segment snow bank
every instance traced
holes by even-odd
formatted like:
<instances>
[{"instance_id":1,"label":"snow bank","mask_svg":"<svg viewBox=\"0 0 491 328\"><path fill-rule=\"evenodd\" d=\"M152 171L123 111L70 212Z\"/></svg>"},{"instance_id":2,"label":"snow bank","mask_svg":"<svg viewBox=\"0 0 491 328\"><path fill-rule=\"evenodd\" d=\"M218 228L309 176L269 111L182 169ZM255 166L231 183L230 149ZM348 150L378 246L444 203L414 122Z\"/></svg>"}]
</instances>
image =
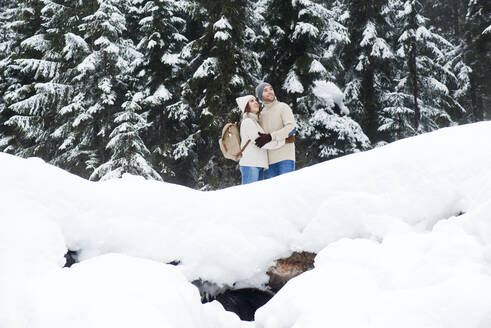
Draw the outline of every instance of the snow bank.
<instances>
[{"instance_id":1,"label":"snow bank","mask_svg":"<svg viewBox=\"0 0 491 328\"><path fill-rule=\"evenodd\" d=\"M32 328L57 327L179 327L185 328L198 327L241 327L242 323L235 314L225 311L217 301L202 306L197 288L190 284L180 272L173 266L142 259L132 258L125 255L107 254L74 265L69 269L55 270L47 274L36 277L29 281L21 297L16 293L8 300L15 306L10 306L9 319L1 322L3 327L28 327Z\"/></svg>"},{"instance_id":2,"label":"snow bank","mask_svg":"<svg viewBox=\"0 0 491 328\"><path fill-rule=\"evenodd\" d=\"M301 328L318 327L320 322L327 327L438 327L453 328L474 327L478 328L491 327L491 268L490 245L483 245L478 238L459 227L459 222L466 222L467 218L455 218L448 221L441 221L428 233L405 232L388 234L381 243L364 239L343 239L331 244L316 256L315 269L292 280L267 304L256 312L256 328L297 327ZM488 231L491 226L489 218L485 224ZM491 213L491 207L487 207L487 214Z\"/></svg>"},{"instance_id":3,"label":"snow bank","mask_svg":"<svg viewBox=\"0 0 491 328\"><path fill-rule=\"evenodd\" d=\"M66 262L63 256L66 252L64 238L58 225L51 221L37 217L35 212L31 212L27 203L20 210L25 209L15 217L0 215L0 327L4 328L19 327L28 327L29 320L25 314L33 310L27 306L27 294L32 278L41 276L56 270ZM5 199L2 194L2 202L0 208L4 208L6 203L2 203Z\"/></svg>"},{"instance_id":4,"label":"snow bank","mask_svg":"<svg viewBox=\"0 0 491 328\"><path fill-rule=\"evenodd\" d=\"M98 308L104 303L116 303L106 309L113 314L118 306L128 313L123 325L139 313L151 317L150 325L172 319L175 312L209 322L217 327L239 324L236 317L229 318L217 304L200 306L196 289L186 281L201 279L225 285L262 287L268 278L265 273L275 260L298 250L318 252L314 270L290 282L256 315L259 327L311 327L330 323L337 326L390 327L396 326L455 327L488 327L491 289L491 204L491 150L488 144L491 137L491 122L484 122L441 130L390 144L367 152L350 155L270 180L213 192L200 192L183 187L127 175L120 179L96 183L83 180L36 159L22 159L0 153L0 200L0 327L24 327L33 322L40 326L55 322L87 324L88 317L107 319ZM61 269L66 249L78 251L82 262L71 269ZM167 293L182 300L170 314L165 313L165 300L156 296ZM134 299L140 289L152 295L141 304ZM60 307L68 314L58 321L49 311ZM173 269L163 263L177 261L181 264ZM159 290L152 293L143 276ZM103 255L117 252L128 256ZM194 327L194 322L187 321L185 327Z\"/></svg>"},{"instance_id":5,"label":"snow bank","mask_svg":"<svg viewBox=\"0 0 491 328\"><path fill-rule=\"evenodd\" d=\"M165 262L180 261L182 269L190 281L199 278L222 284L238 283L250 286L258 286L267 281L266 269L278 258L297 250L318 252L331 243L342 238L364 238L381 240L388 231L414 229L427 232L437 222L460 212L465 212L488 199L490 195L482 186L482 181L490 181L491 156L487 142L491 133L490 122L476 124L441 130L415 138L406 139L368 152L351 155L308 168L268 181L211 192L201 192L170 184L144 180L134 176L98 183L88 182L35 159L24 160L0 153L0 178L7 187L2 189L1 198L7 200L0 210L1 217L15 222L19 217L30 216L56 222L61 229L68 249L79 251L82 260L106 253L121 253Z\"/></svg>"}]
</instances>

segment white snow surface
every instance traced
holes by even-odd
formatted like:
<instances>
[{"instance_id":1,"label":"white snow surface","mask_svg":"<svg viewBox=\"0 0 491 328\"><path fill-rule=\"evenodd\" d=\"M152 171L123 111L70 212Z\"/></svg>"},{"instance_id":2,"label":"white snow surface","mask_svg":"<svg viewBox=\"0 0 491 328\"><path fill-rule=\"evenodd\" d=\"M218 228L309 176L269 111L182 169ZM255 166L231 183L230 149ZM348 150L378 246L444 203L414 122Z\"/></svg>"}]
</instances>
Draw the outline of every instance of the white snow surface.
<instances>
[{"instance_id":1,"label":"white snow surface","mask_svg":"<svg viewBox=\"0 0 491 328\"><path fill-rule=\"evenodd\" d=\"M314 86L313 91L314 95L327 101L330 106L333 106L335 102L339 107L342 113L340 114L349 115L349 110L344 104L344 94L334 83L321 80L317 80L319 81L314 81Z\"/></svg>"},{"instance_id":2,"label":"white snow surface","mask_svg":"<svg viewBox=\"0 0 491 328\"><path fill-rule=\"evenodd\" d=\"M322 65L322 63L317 60L314 59L311 64L309 69L309 73L323 73L327 72L326 68Z\"/></svg>"},{"instance_id":3,"label":"white snow surface","mask_svg":"<svg viewBox=\"0 0 491 328\"><path fill-rule=\"evenodd\" d=\"M289 93L302 93L304 92L304 88L297 75L294 69L291 69L287 76L287 77L283 84L282 88L288 92Z\"/></svg>"},{"instance_id":4,"label":"white snow surface","mask_svg":"<svg viewBox=\"0 0 491 328\"><path fill-rule=\"evenodd\" d=\"M205 59L201 65L198 68L193 75L193 78L202 78L215 74L215 72L218 61L216 57L208 57L210 58Z\"/></svg>"},{"instance_id":5,"label":"white snow surface","mask_svg":"<svg viewBox=\"0 0 491 328\"><path fill-rule=\"evenodd\" d=\"M265 273L276 259L290 255L293 250L318 252L314 269L293 279L268 303L256 312L256 327L412 327L491 328L491 147L491 121L473 124L443 129L323 163L273 179L212 192L202 192L163 182L149 181L130 175L104 182L89 182L35 158L23 159L0 152L0 327L135 327L240 327L246 325L215 302L201 306L197 289L188 282L198 279L226 285L263 287L268 278ZM69 268L62 268L67 248L79 252L81 262ZM181 261L179 266L166 265L172 261Z\"/></svg>"},{"instance_id":6,"label":"white snow surface","mask_svg":"<svg viewBox=\"0 0 491 328\"><path fill-rule=\"evenodd\" d=\"M231 36L228 32L218 31L214 34L214 39L225 41L231 38Z\"/></svg>"},{"instance_id":7,"label":"white snow surface","mask_svg":"<svg viewBox=\"0 0 491 328\"><path fill-rule=\"evenodd\" d=\"M228 30L232 30L232 27L228 20L228 19L223 16L222 15L221 19L214 23L213 28L214 26L214 30L223 30L227 29Z\"/></svg>"}]
</instances>

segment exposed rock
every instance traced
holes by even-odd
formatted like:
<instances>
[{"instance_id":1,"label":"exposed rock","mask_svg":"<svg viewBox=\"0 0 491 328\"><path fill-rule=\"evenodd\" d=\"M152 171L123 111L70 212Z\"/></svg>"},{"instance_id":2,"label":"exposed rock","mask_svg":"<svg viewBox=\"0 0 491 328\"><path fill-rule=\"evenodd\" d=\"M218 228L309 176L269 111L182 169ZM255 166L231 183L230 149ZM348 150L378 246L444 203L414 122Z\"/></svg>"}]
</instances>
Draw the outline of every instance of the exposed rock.
<instances>
[{"instance_id":1,"label":"exposed rock","mask_svg":"<svg viewBox=\"0 0 491 328\"><path fill-rule=\"evenodd\" d=\"M274 293L281 289L289 280L298 275L313 268L314 266L314 259L316 255L315 253L305 252L297 253L299 252L294 252L290 257L277 260L275 265L270 268L267 273L270 277L268 285Z\"/></svg>"},{"instance_id":2,"label":"exposed rock","mask_svg":"<svg viewBox=\"0 0 491 328\"><path fill-rule=\"evenodd\" d=\"M78 255L76 251L68 250L64 257L65 257L65 263L64 267L71 267L73 264L78 263Z\"/></svg>"}]
</instances>

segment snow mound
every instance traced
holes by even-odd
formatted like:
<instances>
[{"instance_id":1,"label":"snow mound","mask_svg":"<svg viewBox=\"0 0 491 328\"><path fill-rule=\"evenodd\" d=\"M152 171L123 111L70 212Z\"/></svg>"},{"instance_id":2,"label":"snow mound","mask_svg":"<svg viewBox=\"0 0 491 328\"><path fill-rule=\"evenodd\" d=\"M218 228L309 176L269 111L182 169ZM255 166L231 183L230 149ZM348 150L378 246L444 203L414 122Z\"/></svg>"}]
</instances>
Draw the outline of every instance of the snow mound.
<instances>
[{"instance_id":1,"label":"snow mound","mask_svg":"<svg viewBox=\"0 0 491 328\"><path fill-rule=\"evenodd\" d=\"M29 289L25 289L22 298L10 298L10 311L8 325L2 327L96 327L174 327L178 328L207 327L241 327L242 323L235 314L224 311L223 307L216 301L202 305L198 290L186 280L184 276L173 266L117 254L107 254L74 265L69 269L57 270L35 278L29 282Z\"/></svg>"},{"instance_id":2,"label":"snow mound","mask_svg":"<svg viewBox=\"0 0 491 328\"><path fill-rule=\"evenodd\" d=\"M477 237L460 226L474 215L465 215L468 217L439 222L430 233L409 232L388 234L381 243L364 239L343 239L330 245L320 252L316 258L315 269L291 280L270 302L256 312L256 328L297 327L305 328L318 327L320 322L327 327L440 327L453 328L474 327L478 328L491 327L491 268L490 245L483 245ZM491 222L480 221L489 230ZM491 206L487 206L488 219L491 212Z\"/></svg>"},{"instance_id":3,"label":"snow mound","mask_svg":"<svg viewBox=\"0 0 491 328\"><path fill-rule=\"evenodd\" d=\"M322 325L345 327L452 327L483 328L491 325L491 204L491 148L491 121L440 130L394 143L367 152L354 154L297 171L274 179L212 192L201 192L179 186L128 175L105 182L89 182L36 159L20 159L0 152L0 200L0 327L114 326L124 326L140 318L148 327L155 324L194 328L199 323L215 327L244 325L235 316L225 312L218 304L200 305L197 289L188 282L198 279L236 287L263 287L268 279L266 272L276 259L288 256L294 251L318 252L315 269L290 281L257 315L257 327L291 327L304 328ZM62 269L67 248L78 253L80 263L69 269ZM119 308L122 320L111 318ZM177 267L167 266L171 262L179 262ZM175 298L175 306L168 302Z\"/></svg>"}]
</instances>

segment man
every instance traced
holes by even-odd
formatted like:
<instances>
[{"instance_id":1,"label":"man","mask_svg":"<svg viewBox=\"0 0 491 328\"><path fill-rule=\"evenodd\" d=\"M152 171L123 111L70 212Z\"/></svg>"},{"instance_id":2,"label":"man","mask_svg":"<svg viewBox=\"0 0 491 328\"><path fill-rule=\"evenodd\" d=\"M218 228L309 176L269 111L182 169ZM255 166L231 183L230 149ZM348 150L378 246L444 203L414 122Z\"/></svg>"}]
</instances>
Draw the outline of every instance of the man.
<instances>
[{"instance_id":1,"label":"man","mask_svg":"<svg viewBox=\"0 0 491 328\"><path fill-rule=\"evenodd\" d=\"M295 132L296 126L295 120L291 108L286 104L277 100L272 86L269 83L263 82L256 87L256 97L264 103L264 107L259 118L259 122L266 133L264 134L260 133L259 137L255 139L255 144L260 148L273 139L277 141L284 139L288 139L285 145L277 149L272 150L268 150L268 158L269 168L266 172L266 178L271 178L286 173L291 172L295 170L295 153L294 136L291 135Z\"/></svg>"}]
</instances>

